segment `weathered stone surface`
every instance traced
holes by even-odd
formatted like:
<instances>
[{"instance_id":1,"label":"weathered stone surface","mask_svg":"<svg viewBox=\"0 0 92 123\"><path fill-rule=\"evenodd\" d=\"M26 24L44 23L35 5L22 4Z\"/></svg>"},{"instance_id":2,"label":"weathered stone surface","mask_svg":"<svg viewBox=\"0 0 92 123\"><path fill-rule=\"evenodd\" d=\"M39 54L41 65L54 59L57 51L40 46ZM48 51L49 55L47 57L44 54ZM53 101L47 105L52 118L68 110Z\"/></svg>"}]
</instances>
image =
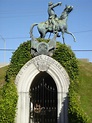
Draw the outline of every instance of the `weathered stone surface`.
<instances>
[{"instance_id":1,"label":"weathered stone surface","mask_svg":"<svg viewBox=\"0 0 92 123\"><path fill-rule=\"evenodd\" d=\"M45 55L39 55L26 63L22 68L18 74L15 81L17 87L19 99L18 97L18 103L17 107L18 109L16 115L16 123L29 123L29 114L30 102L30 98L29 93L30 87L33 81L37 74L44 71L48 73L53 79L55 82L57 89L57 95L58 99L57 100L58 104L57 111L58 111L57 113L58 123L59 123L63 122L68 123L67 116L67 96L69 84L69 79L68 75L66 71L63 67L63 66L58 63L57 61L50 57ZM30 121L31 123L33 122L31 121Z\"/></svg>"}]
</instances>

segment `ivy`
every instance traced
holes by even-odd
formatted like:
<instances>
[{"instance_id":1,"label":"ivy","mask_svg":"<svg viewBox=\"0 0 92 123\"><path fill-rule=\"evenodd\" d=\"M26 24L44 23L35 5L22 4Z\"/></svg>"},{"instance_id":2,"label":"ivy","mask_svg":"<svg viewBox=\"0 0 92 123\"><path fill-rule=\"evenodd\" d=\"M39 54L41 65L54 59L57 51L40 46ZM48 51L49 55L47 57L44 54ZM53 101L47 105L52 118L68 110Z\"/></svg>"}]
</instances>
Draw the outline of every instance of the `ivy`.
<instances>
[{"instance_id":1,"label":"ivy","mask_svg":"<svg viewBox=\"0 0 92 123\"><path fill-rule=\"evenodd\" d=\"M11 61L9 68L6 73L6 81L8 82L12 75L13 78L15 78L22 66L33 57L30 55L31 49L30 50L31 45L30 47L30 41L26 42L25 42L19 46L17 50L13 53Z\"/></svg>"},{"instance_id":2,"label":"ivy","mask_svg":"<svg viewBox=\"0 0 92 123\"><path fill-rule=\"evenodd\" d=\"M8 69L6 73L6 78L7 84L3 87L2 92L2 98L0 98L0 122L3 123L14 123L14 119L16 111L17 97L17 93L16 88L14 84L14 81L16 76L24 64L31 59L32 59L32 57L30 53L31 49L30 50L31 46L30 40L20 45L16 51L14 52L12 57L11 62ZM68 111L69 119L69 123L88 123L88 117L80 106L80 98L77 92L76 86L79 86L78 76L79 76L78 62L75 55L72 51L70 47L65 45L58 42L57 43L56 49L54 53L53 58L61 64L66 70L70 78L71 85L70 83L68 98L69 96L69 104ZM43 41L47 42L50 40L46 40L38 38L39 42Z\"/></svg>"},{"instance_id":3,"label":"ivy","mask_svg":"<svg viewBox=\"0 0 92 123\"><path fill-rule=\"evenodd\" d=\"M6 83L3 87L1 91L1 95L2 97L0 99L0 123L14 123L15 116L16 112L17 101L18 95L17 97L17 92L14 82L8 82L10 83Z\"/></svg>"},{"instance_id":4,"label":"ivy","mask_svg":"<svg viewBox=\"0 0 92 123\"><path fill-rule=\"evenodd\" d=\"M68 72L69 76L72 80L76 80L78 78L79 72L77 62L78 62L75 56L75 55L70 48L70 47L67 46L63 44L58 43L57 46L57 48L54 55L53 56L54 59L58 61L62 66L63 64L63 66L66 70Z\"/></svg>"},{"instance_id":5,"label":"ivy","mask_svg":"<svg viewBox=\"0 0 92 123\"><path fill-rule=\"evenodd\" d=\"M88 116L80 106L81 102L80 101L80 97L73 88L70 88L69 95L69 101L70 99L69 104L69 108L68 113L69 119L69 123L89 123L89 117Z\"/></svg>"}]
</instances>

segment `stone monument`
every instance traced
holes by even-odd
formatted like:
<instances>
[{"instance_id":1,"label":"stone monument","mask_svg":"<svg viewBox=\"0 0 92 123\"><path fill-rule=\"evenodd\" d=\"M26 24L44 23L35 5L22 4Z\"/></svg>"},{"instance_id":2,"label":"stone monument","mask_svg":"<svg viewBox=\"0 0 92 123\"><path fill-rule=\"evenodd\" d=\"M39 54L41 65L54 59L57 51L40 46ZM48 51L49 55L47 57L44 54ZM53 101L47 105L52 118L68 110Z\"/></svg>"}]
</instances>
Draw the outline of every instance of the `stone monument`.
<instances>
[{"instance_id":1,"label":"stone monument","mask_svg":"<svg viewBox=\"0 0 92 123\"><path fill-rule=\"evenodd\" d=\"M73 6L67 6L66 4L65 8L61 14L59 18L55 13L54 9L53 8L57 6L62 4L63 3L59 2L55 4L54 4L51 2L49 2L48 5L48 14L49 16L47 21L39 23L39 24L36 23L32 24L31 28L30 29L31 45L32 45L31 47L31 51L32 55L36 56L42 54L43 54L47 55L52 56L53 52L54 49L55 51L56 43L56 38L59 37L60 37L59 32L63 33L62 34L63 43L65 44L64 35L64 33L70 34L73 38L75 42L76 41L75 37L72 33L67 30L67 21L69 13L73 10ZM40 38L45 38L47 32L48 33L49 31L50 35L52 32L54 35L55 36L51 39L50 39L49 43L45 43L43 42L39 43L35 37L33 35L33 30L34 26L35 26L37 25L38 32L40 33Z\"/></svg>"},{"instance_id":2,"label":"stone monument","mask_svg":"<svg viewBox=\"0 0 92 123\"><path fill-rule=\"evenodd\" d=\"M31 46L31 54L32 54L34 58L33 58L26 63L21 69L18 74L15 81L17 87L18 93L18 98L17 111L16 116L15 123L61 123L68 123L68 99L67 95L70 82L69 76L68 75L65 69L61 64L51 57L53 54L56 48L56 37L60 37L59 32L63 33L62 34L63 42L65 45L64 37L64 33L70 34L73 38L75 42L75 38L73 34L67 30L67 24L68 14L73 10L73 6L66 6L64 10L59 17L55 13L54 8L62 4L61 2L54 3L50 2L48 4L48 20L44 22L38 23L40 24L35 23L31 26L30 30ZM45 39L46 32L47 33L53 34L53 38L49 39L49 42L39 42L37 37L36 39L34 35L33 34L33 29L36 25L41 38Z\"/></svg>"}]
</instances>

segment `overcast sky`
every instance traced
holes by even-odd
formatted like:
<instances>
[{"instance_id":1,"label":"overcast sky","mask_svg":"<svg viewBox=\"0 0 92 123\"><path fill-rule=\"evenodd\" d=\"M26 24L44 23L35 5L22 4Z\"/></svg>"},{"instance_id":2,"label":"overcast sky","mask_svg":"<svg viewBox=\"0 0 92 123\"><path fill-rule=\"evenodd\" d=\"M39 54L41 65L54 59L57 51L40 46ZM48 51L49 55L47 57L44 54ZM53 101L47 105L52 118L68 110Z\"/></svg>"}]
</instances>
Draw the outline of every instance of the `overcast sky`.
<instances>
[{"instance_id":1,"label":"overcast sky","mask_svg":"<svg viewBox=\"0 0 92 123\"><path fill-rule=\"evenodd\" d=\"M10 58L12 57L12 52L17 49L19 45L25 41L30 40L30 34L29 36L30 26L34 23L38 23L46 21L48 18L47 7L48 9L48 2L50 2L50 0L0 0L0 63L3 62L10 62ZM54 9L57 15L60 16L65 7L66 3L67 5L71 5L74 7L73 11L69 14L67 23L68 25L68 30L74 34L76 38L76 43L74 42L72 37L69 35L65 34L65 40L66 44L71 46L72 50L92 50L92 6L92 0L61 0L63 1L52 0L53 3L60 2L62 2L62 5L57 7ZM92 51L74 51L74 54L75 52L77 58L88 58L92 63ZM38 34L37 29L35 29L34 33L35 37L39 37L39 32ZM59 41L62 43L62 37L56 39ZM4 48L8 49L12 49L8 51L3 51Z\"/></svg>"}]
</instances>

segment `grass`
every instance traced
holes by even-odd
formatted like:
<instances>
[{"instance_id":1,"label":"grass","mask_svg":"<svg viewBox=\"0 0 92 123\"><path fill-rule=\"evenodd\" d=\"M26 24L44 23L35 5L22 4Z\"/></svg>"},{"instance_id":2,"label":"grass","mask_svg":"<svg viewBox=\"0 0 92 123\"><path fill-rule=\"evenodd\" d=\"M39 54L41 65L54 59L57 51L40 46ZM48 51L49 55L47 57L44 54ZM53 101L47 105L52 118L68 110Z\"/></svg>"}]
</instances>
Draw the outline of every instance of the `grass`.
<instances>
[{"instance_id":1,"label":"grass","mask_svg":"<svg viewBox=\"0 0 92 123\"><path fill-rule=\"evenodd\" d=\"M6 71L8 67L7 65L6 67L4 67L0 68L0 89L5 83L5 79Z\"/></svg>"},{"instance_id":2,"label":"grass","mask_svg":"<svg viewBox=\"0 0 92 123\"><path fill-rule=\"evenodd\" d=\"M81 104L81 106L85 112L90 118L90 122L88 123L92 123L92 63L83 61L79 61L79 67L80 75L79 80L80 82L79 87L76 87L80 96ZM2 87L5 83L5 78L4 80L6 72L6 71L8 67L7 65L6 67L0 68L0 87Z\"/></svg>"},{"instance_id":3,"label":"grass","mask_svg":"<svg viewBox=\"0 0 92 123\"><path fill-rule=\"evenodd\" d=\"M81 105L85 112L86 114L87 112L87 114L90 118L90 123L92 123L92 63L88 62L79 61L79 67L80 75L79 80L80 82L78 90L79 96L80 94Z\"/></svg>"}]
</instances>

